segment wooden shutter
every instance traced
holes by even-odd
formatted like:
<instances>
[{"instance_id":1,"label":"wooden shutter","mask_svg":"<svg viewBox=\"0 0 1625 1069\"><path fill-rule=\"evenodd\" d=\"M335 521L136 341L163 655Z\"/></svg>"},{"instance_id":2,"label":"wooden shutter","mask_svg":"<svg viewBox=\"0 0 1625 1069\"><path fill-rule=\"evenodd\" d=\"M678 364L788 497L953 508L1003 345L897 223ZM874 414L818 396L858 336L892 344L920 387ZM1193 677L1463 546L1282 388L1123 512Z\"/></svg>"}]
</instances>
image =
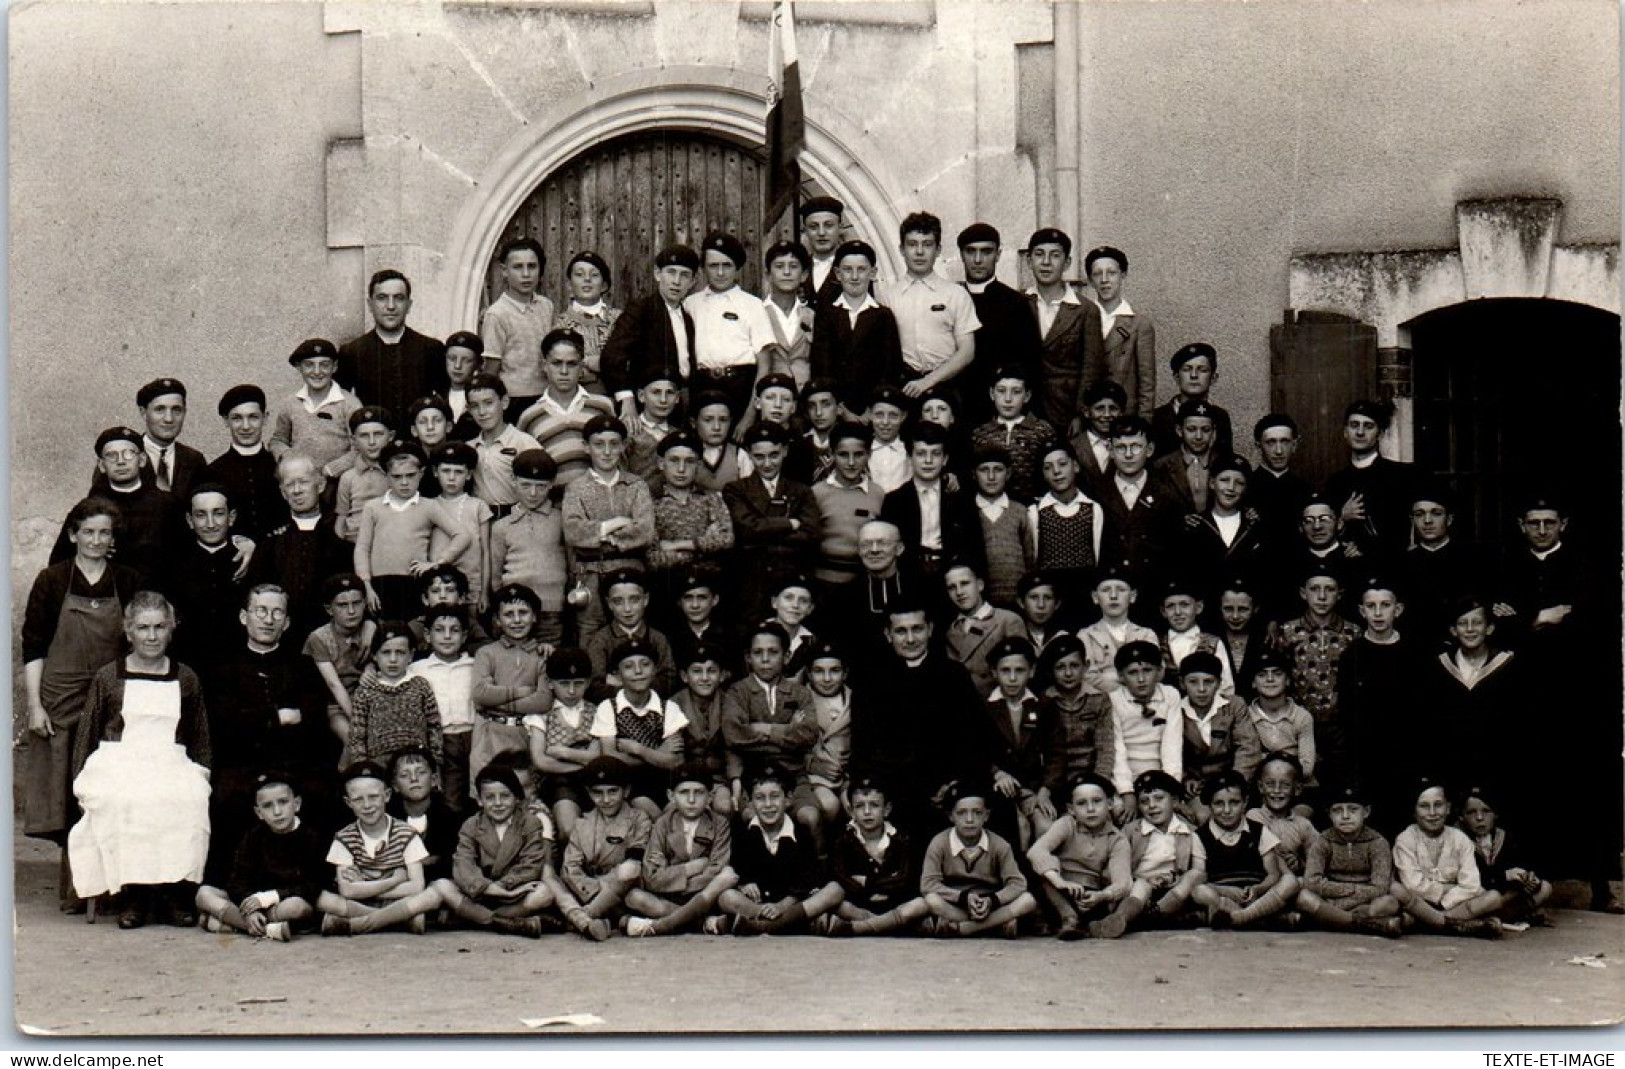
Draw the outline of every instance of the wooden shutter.
<instances>
[{"instance_id":1,"label":"wooden shutter","mask_svg":"<svg viewBox=\"0 0 1625 1069\"><path fill-rule=\"evenodd\" d=\"M1283 323L1271 327L1271 409L1292 415L1300 427L1301 441L1293 469L1315 486L1323 485L1327 476L1347 464L1347 450L1342 431L1344 406L1356 399L1377 397L1377 339L1374 327L1337 313L1287 310ZM1245 440L1251 429L1238 427L1236 436Z\"/></svg>"}]
</instances>

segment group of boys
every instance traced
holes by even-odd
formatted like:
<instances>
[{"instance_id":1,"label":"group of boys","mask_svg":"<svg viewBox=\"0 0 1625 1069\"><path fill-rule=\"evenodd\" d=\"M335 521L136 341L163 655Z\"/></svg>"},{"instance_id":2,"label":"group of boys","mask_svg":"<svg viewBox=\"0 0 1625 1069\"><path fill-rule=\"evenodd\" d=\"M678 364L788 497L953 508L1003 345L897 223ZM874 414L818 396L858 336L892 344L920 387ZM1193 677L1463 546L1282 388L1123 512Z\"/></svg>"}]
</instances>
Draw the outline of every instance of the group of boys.
<instances>
[{"instance_id":1,"label":"group of boys","mask_svg":"<svg viewBox=\"0 0 1625 1069\"><path fill-rule=\"evenodd\" d=\"M802 208L808 243L768 248L764 268L789 316L738 288L746 250L726 233L655 257L655 292L628 306L590 368L583 340L535 292L546 258L534 240L511 241L498 254L508 291L482 327L435 342L405 327L411 283L386 270L368 288L375 329L342 348L314 338L290 354L302 384L274 412L259 386L236 386L219 400L232 448L211 464L179 441L187 392L167 377L138 392L146 429L103 432L94 486L124 510L119 556L177 603L177 658L201 669L228 774L216 776L216 847L200 905L219 923L279 939L320 913L324 932L360 932L437 915L534 936L553 917L592 937L705 930L1008 933L1030 912L1066 936L1119 934L1146 909L1176 915L1195 902L1213 922L1251 924L1312 894L1301 868L1272 860L1282 838L1244 805L1270 765L1286 760L1338 834L1359 839L1372 806L1389 836L1409 821L1411 773L1451 767L1455 782L1514 794L1518 761L1508 737L1462 768L1459 739L1382 708L1403 611L1409 670L1445 654L1463 618L1504 630L1552 693L1570 687L1563 670L1608 645L1593 586L1562 540L1567 514L1555 500L1531 499L1504 569L1452 538L1449 490L1378 453L1387 407L1357 400L1344 413L1350 463L1317 494L1292 468L1299 428L1283 413L1256 424L1257 469L1235 453L1229 415L1209 398L1219 354L1200 341L1174 353L1175 397L1156 407L1152 324L1122 299L1127 256L1105 247L1086 257L1092 295L1067 285L1071 239L1047 227L1027 243L1036 286L1023 296L993 279L1000 237L983 223L959 235L966 286L937 274L941 223L919 212L901 224L902 279L876 286L874 248L841 239L841 206L823 197ZM368 675L370 622L412 619L421 669L441 706L431 747L364 754L350 736L350 699ZM1205 840L1236 866L1240 898L1201 880ZM341 800L356 820L322 842ZM1235 835L1262 861L1239 864ZM353 761L334 790L338 749ZM1587 773L1617 781L1617 760Z\"/></svg>"}]
</instances>

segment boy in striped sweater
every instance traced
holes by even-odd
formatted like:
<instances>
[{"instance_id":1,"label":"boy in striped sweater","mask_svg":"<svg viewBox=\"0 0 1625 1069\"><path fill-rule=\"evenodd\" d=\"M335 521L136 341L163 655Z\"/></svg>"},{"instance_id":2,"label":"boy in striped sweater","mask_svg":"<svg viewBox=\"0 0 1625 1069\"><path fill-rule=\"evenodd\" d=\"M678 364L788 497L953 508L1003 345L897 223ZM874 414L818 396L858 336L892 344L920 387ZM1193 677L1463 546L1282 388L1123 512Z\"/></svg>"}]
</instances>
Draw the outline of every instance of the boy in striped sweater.
<instances>
[{"instance_id":1,"label":"boy in striped sweater","mask_svg":"<svg viewBox=\"0 0 1625 1069\"><path fill-rule=\"evenodd\" d=\"M586 472L590 465L584 428L595 416L615 416L614 406L609 398L591 392L581 385L585 343L580 334L569 328L556 328L542 339L542 365L547 384L546 391L515 421L520 430L533 437L558 465L557 483L562 487Z\"/></svg>"},{"instance_id":2,"label":"boy in striped sweater","mask_svg":"<svg viewBox=\"0 0 1625 1069\"><path fill-rule=\"evenodd\" d=\"M357 820L336 832L326 860L335 866L337 892L322 892L316 905L323 915L321 934L331 936L362 934L404 924L417 935L426 931L426 915L442 905L439 894L425 885L423 863L429 854L417 831L387 813L390 792L385 771L373 762L362 762L347 769L343 777L344 799Z\"/></svg>"}]
</instances>

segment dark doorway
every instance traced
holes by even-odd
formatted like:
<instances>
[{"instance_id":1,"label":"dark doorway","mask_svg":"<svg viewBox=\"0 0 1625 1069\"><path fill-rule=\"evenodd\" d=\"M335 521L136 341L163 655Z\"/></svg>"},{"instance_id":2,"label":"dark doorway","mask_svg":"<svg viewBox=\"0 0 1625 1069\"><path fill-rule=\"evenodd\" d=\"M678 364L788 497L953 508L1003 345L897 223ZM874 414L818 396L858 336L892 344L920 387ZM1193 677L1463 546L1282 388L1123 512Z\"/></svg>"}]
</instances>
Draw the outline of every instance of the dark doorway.
<instances>
[{"instance_id":1,"label":"dark doorway","mask_svg":"<svg viewBox=\"0 0 1625 1069\"><path fill-rule=\"evenodd\" d=\"M561 309L569 302L563 272L571 256L586 249L600 254L611 267L611 289L606 299L617 308L653 288L652 263L655 252L678 241L697 248L707 232L718 228L741 238L750 254L740 283L747 292L761 293L761 255L769 243L790 236L787 221L765 238L761 231L765 172L757 149L700 132L673 129L626 136L598 145L551 173L525 201L503 232L501 240L529 236L541 241L548 258L539 291ZM494 262L488 269L485 304L501 293L500 275ZM820 192L804 182L803 197Z\"/></svg>"},{"instance_id":2,"label":"dark doorway","mask_svg":"<svg viewBox=\"0 0 1625 1069\"><path fill-rule=\"evenodd\" d=\"M1598 562L1620 560L1621 468L1621 318L1616 314L1568 302L1533 299L1494 299L1469 302L1429 313L1409 323L1414 361L1415 458L1422 469L1443 474L1458 497L1456 535L1496 545L1516 537L1515 510L1528 493L1557 494L1573 512L1568 536Z\"/></svg>"}]
</instances>

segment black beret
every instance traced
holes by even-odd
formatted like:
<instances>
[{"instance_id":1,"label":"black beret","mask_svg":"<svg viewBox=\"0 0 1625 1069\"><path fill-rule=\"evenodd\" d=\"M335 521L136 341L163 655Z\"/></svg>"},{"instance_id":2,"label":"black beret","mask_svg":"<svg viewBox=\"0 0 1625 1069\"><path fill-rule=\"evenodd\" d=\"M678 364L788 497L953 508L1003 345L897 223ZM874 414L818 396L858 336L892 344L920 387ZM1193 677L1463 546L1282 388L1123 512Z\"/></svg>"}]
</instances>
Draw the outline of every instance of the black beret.
<instances>
[{"instance_id":1,"label":"black beret","mask_svg":"<svg viewBox=\"0 0 1625 1069\"><path fill-rule=\"evenodd\" d=\"M178 380L169 376L151 381L138 390L136 399L138 406L144 408L159 397L177 393L184 401L186 397L186 387Z\"/></svg>"},{"instance_id":2,"label":"black beret","mask_svg":"<svg viewBox=\"0 0 1625 1069\"><path fill-rule=\"evenodd\" d=\"M764 422L754 424L745 431L740 444L747 451L753 446L759 443L766 442L779 446L787 445L789 438L787 431L782 427L776 424Z\"/></svg>"},{"instance_id":3,"label":"black beret","mask_svg":"<svg viewBox=\"0 0 1625 1069\"><path fill-rule=\"evenodd\" d=\"M600 756L589 762L582 770L582 778L590 786L608 785L626 787L630 781L628 767L618 759L608 756Z\"/></svg>"},{"instance_id":4,"label":"black beret","mask_svg":"<svg viewBox=\"0 0 1625 1069\"><path fill-rule=\"evenodd\" d=\"M1310 580L1316 578L1330 578L1337 582L1341 588L1343 584L1343 577L1328 558L1314 557L1304 565L1299 576L1300 585L1305 584Z\"/></svg>"},{"instance_id":5,"label":"black beret","mask_svg":"<svg viewBox=\"0 0 1625 1069\"><path fill-rule=\"evenodd\" d=\"M1464 593L1452 600L1449 607L1449 618L1452 624L1456 623L1463 616L1476 610L1483 610L1488 614L1491 604L1491 599L1480 591Z\"/></svg>"},{"instance_id":6,"label":"black beret","mask_svg":"<svg viewBox=\"0 0 1625 1069\"><path fill-rule=\"evenodd\" d=\"M729 661L726 652L718 644L701 641L685 647L676 659L676 667L680 670L684 670L696 664L712 662L721 667Z\"/></svg>"},{"instance_id":7,"label":"black beret","mask_svg":"<svg viewBox=\"0 0 1625 1069\"><path fill-rule=\"evenodd\" d=\"M832 379L823 377L815 377L808 380L800 389L799 400L804 404L812 397L822 393L837 394L840 386Z\"/></svg>"},{"instance_id":8,"label":"black beret","mask_svg":"<svg viewBox=\"0 0 1625 1069\"><path fill-rule=\"evenodd\" d=\"M1029 238L1027 247L1029 251L1042 245L1051 244L1060 246L1066 256L1070 256L1073 248L1072 241L1066 233L1058 228L1050 227L1036 229Z\"/></svg>"},{"instance_id":9,"label":"black beret","mask_svg":"<svg viewBox=\"0 0 1625 1069\"><path fill-rule=\"evenodd\" d=\"M1402 584L1392 575L1372 572L1365 575L1357 582L1353 584L1351 592L1363 598L1364 594L1372 590L1383 590L1394 594L1397 599L1403 600Z\"/></svg>"},{"instance_id":10,"label":"black beret","mask_svg":"<svg viewBox=\"0 0 1625 1069\"><path fill-rule=\"evenodd\" d=\"M887 404L906 412L911 408L911 400L899 388L889 385L882 385L874 390L871 395L870 405Z\"/></svg>"},{"instance_id":11,"label":"black beret","mask_svg":"<svg viewBox=\"0 0 1625 1069\"><path fill-rule=\"evenodd\" d=\"M508 583L496 590L490 600L490 605L494 609L511 602L520 602L531 608L533 612L540 612L541 603L537 594L529 587L519 583Z\"/></svg>"},{"instance_id":12,"label":"black beret","mask_svg":"<svg viewBox=\"0 0 1625 1069\"><path fill-rule=\"evenodd\" d=\"M1163 769L1152 769L1139 774L1133 781L1133 790L1136 795L1158 790L1164 791L1177 800L1185 795L1183 785L1173 776Z\"/></svg>"},{"instance_id":13,"label":"black beret","mask_svg":"<svg viewBox=\"0 0 1625 1069\"><path fill-rule=\"evenodd\" d=\"M800 205L799 216L804 223L811 215L823 213L844 216L844 204L836 198L828 196L816 196L805 201Z\"/></svg>"},{"instance_id":14,"label":"black beret","mask_svg":"<svg viewBox=\"0 0 1625 1069\"><path fill-rule=\"evenodd\" d=\"M1221 677L1223 670L1223 664L1218 656L1209 652L1199 650L1188 655L1179 662L1179 673L1181 677L1191 674L1202 673Z\"/></svg>"},{"instance_id":15,"label":"black beret","mask_svg":"<svg viewBox=\"0 0 1625 1069\"><path fill-rule=\"evenodd\" d=\"M420 467L427 467L427 458L422 447L415 440L398 438L391 441L380 454L379 464L387 470L392 461L398 457L405 456L416 459Z\"/></svg>"},{"instance_id":16,"label":"black beret","mask_svg":"<svg viewBox=\"0 0 1625 1069\"><path fill-rule=\"evenodd\" d=\"M466 442L447 442L436 448L431 459L434 465L445 464L458 465L474 469L478 463L478 454L472 445Z\"/></svg>"},{"instance_id":17,"label":"black beret","mask_svg":"<svg viewBox=\"0 0 1625 1069\"><path fill-rule=\"evenodd\" d=\"M607 600L611 590L617 585L628 584L637 586L647 594L650 587L648 575L641 570L623 567L601 574L598 585L601 597Z\"/></svg>"},{"instance_id":18,"label":"black beret","mask_svg":"<svg viewBox=\"0 0 1625 1069\"><path fill-rule=\"evenodd\" d=\"M1012 656L1022 656L1031 667L1036 661L1036 654L1032 643L1025 638L1017 636L1009 636L997 643L990 651L986 660L987 665L996 666L1002 659Z\"/></svg>"},{"instance_id":19,"label":"black beret","mask_svg":"<svg viewBox=\"0 0 1625 1069\"><path fill-rule=\"evenodd\" d=\"M848 256L860 255L866 258L872 267L877 261L877 254L873 246L865 241L854 239L842 243L835 251L833 258L837 265Z\"/></svg>"},{"instance_id":20,"label":"black beret","mask_svg":"<svg viewBox=\"0 0 1625 1069\"><path fill-rule=\"evenodd\" d=\"M254 789L255 793L267 787L278 786L286 786L294 795L299 796L300 792L294 776L282 769L265 769L254 777Z\"/></svg>"},{"instance_id":21,"label":"black beret","mask_svg":"<svg viewBox=\"0 0 1625 1069\"><path fill-rule=\"evenodd\" d=\"M1275 427L1283 427L1289 430L1293 437L1299 437L1299 427L1293 417L1285 413L1270 413L1258 420L1254 427L1253 436L1255 441L1260 440L1266 431Z\"/></svg>"},{"instance_id":22,"label":"black beret","mask_svg":"<svg viewBox=\"0 0 1625 1069\"><path fill-rule=\"evenodd\" d=\"M1064 632L1047 643L1042 652L1042 663L1049 668L1062 659L1073 654L1086 655L1086 649L1081 639L1071 632Z\"/></svg>"},{"instance_id":23,"label":"black beret","mask_svg":"<svg viewBox=\"0 0 1625 1069\"><path fill-rule=\"evenodd\" d=\"M477 390L487 389L495 392L500 396L507 396L507 387L499 375L481 371L473 374L465 387L465 394L471 394Z\"/></svg>"},{"instance_id":24,"label":"black beret","mask_svg":"<svg viewBox=\"0 0 1625 1069\"><path fill-rule=\"evenodd\" d=\"M1200 598L1199 586L1183 575L1176 575L1166 580L1163 584L1160 593L1161 599L1165 600L1170 597L1185 596Z\"/></svg>"},{"instance_id":25,"label":"black beret","mask_svg":"<svg viewBox=\"0 0 1625 1069\"><path fill-rule=\"evenodd\" d=\"M1216 476L1224 472L1236 472L1248 478L1252 476L1252 469L1249 463L1239 455L1231 453L1217 455L1211 463L1209 469L1210 477Z\"/></svg>"},{"instance_id":26,"label":"black beret","mask_svg":"<svg viewBox=\"0 0 1625 1069\"><path fill-rule=\"evenodd\" d=\"M1209 360L1210 366L1217 370L1217 351L1212 345L1204 342L1195 342L1186 345L1180 349L1170 358L1169 365L1171 370L1177 372L1185 363L1198 358L1205 357Z\"/></svg>"},{"instance_id":27,"label":"black beret","mask_svg":"<svg viewBox=\"0 0 1625 1069\"><path fill-rule=\"evenodd\" d=\"M976 222L963 229L958 236L957 247L961 249L971 244L980 243L991 243L998 246L1001 242L1001 237L996 228L986 222Z\"/></svg>"},{"instance_id":28,"label":"black beret","mask_svg":"<svg viewBox=\"0 0 1625 1069\"><path fill-rule=\"evenodd\" d=\"M664 382L680 387L682 382L680 374L674 365L662 364L655 364L646 369L636 383L637 390L642 390L657 382Z\"/></svg>"},{"instance_id":29,"label":"black beret","mask_svg":"<svg viewBox=\"0 0 1625 1069\"><path fill-rule=\"evenodd\" d=\"M1128 257L1120 250L1111 246L1099 246L1089 251L1086 255L1084 260L1085 274L1089 273L1095 261L1101 259L1110 259L1116 261L1123 272L1128 270Z\"/></svg>"},{"instance_id":30,"label":"black beret","mask_svg":"<svg viewBox=\"0 0 1625 1069\"><path fill-rule=\"evenodd\" d=\"M1517 516L1521 519L1531 512L1538 511L1554 511L1564 518L1568 515L1568 511L1562 499L1554 495L1542 493L1527 495L1519 501Z\"/></svg>"},{"instance_id":31,"label":"black beret","mask_svg":"<svg viewBox=\"0 0 1625 1069\"><path fill-rule=\"evenodd\" d=\"M796 241L783 240L772 244L765 252L763 258L764 265L770 266L773 262L787 255L793 256L804 271L810 271L812 264L811 257L806 248Z\"/></svg>"},{"instance_id":32,"label":"black beret","mask_svg":"<svg viewBox=\"0 0 1625 1069\"><path fill-rule=\"evenodd\" d=\"M722 577L722 573L716 566L702 562L694 565L683 571L673 592L680 596L696 589L703 588L719 594L718 584Z\"/></svg>"},{"instance_id":33,"label":"black beret","mask_svg":"<svg viewBox=\"0 0 1625 1069\"><path fill-rule=\"evenodd\" d=\"M338 356L337 348L332 342L322 338L312 338L301 342L288 358L288 363L296 367L305 359L324 357L337 360Z\"/></svg>"},{"instance_id":34,"label":"black beret","mask_svg":"<svg viewBox=\"0 0 1625 1069\"><path fill-rule=\"evenodd\" d=\"M1391 418L1392 410L1389 406L1381 402L1369 399L1359 399L1348 404L1345 409L1344 416L1345 421L1355 416L1362 416L1370 419L1377 424L1379 428L1386 429Z\"/></svg>"},{"instance_id":35,"label":"black beret","mask_svg":"<svg viewBox=\"0 0 1625 1069\"><path fill-rule=\"evenodd\" d=\"M267 406L267 400L263 389L253 384L241 384L228 389L221 397L216 409L223 419L234 409L242 405L252 403L257 404L263 413Z\"/></svg>"},{"instance_id":36,"label":"black beret","mask_svg":"<svg viewBox=\"0 0 1625 1069\"><path fill-rule=\"evenodd\" d=\"M797 390L796 383L791 375L780 372L774 372L766 375L757 381L754 388L755 395L759 397L769 388L777 387L789 390L794 395Z\"/></svg>"},{"instance_id":37,"label":"black beret","mask_svg":"<svg viewBox=\"0 0 1625 1069\"><path fill-rule=\"evenodd\" d=\"M1048 586L1052 588L1056 588L1055 578L1046 571L1034 570L1023 574L1016 585L1016 593L1018 598L1023 597L1039 586Z\"/></svg>"},{"instance_id":38,"label":"black beret","mask_svg":"<svg viewBox=\"0 0 1625 1069\"><path fill-rule=\"evenodd\" d=\"M820 660L837 660L845 666L849 663L847 658L841 647L826 639L817 639L811 643L808 651L806 663L810 665Z\"/></svg>"},{"instance_id":39,"label":"black beret","mask_svg":"<svg viewBox=\"0 0 1625 1069\"><path fill-rule=\"evenodd\" d=\"M445 349L458 348L463 348L471 351L477 355L483 352L484 346L483 339L476 333L469 331L458 331L450 335L445 341L444 345Z\"/></svg>"},{"instance_id":40,"label":"black beret","mask_svg":"<svg viewBox=\"0 0 1625 1069\"><path fill-rule=\"evenodd\" d=\"M408 425L415 424L417 418L423 411L436 410L442 413L447 422L452 422L452 411L448 400L432 394L415 399L409 406L406 414Z\"/></svg>"},{"instance_id":41,"label":"black beret","mask_svg":"<svg viewBox=\"0 0 1625 1069\"><path fill-rule=\"evenodd\" d=\"M395 420L392 414L386 409L380 406L364 406L350 415L348 422L348 428L353 432L366 423L379 423L390 429L395 428Z\"/></svg>"},{"instance_id":42,"label":"black beret","mask_svg":"<svg viewBox=\"0 0 1625 1069\"><path fill-rule=\"evenodd\" d=\"M105 430L99 434L95 441L95 455L99 458L107 445L115 441L126 441L131 443L139 450L144 449L144 442L140 432L126 426L117 426Z\"/></svg>"},{"instance_id":43,"label":"black beret","mask_svg":"<svg viewBox=\"0 0 1625 1069\"><path fill-rule=\"evenodd\" d=\"M1360 781L1350 777L1339 777L1333 782L1324 786L1324 804L1327 809L1339 803L1351 803L1369 807L1371 803L1370 793Z\"/></svg>"},{"instance_id":44,"label":"black beret","mask_svg":"<svg viewBox=\"0 0 1625 1069\"><path fill-rule=\"evenodd\" d=\"M1030 387L1032 373L1025 367L1015 364L1003 364L995 367L986 380L991 384L996 384L1002 380L1015 379Z\"/></svg>"},{"instance_id":45,"label":"black beret","mask_svg":"<svg viewBox=\"0 0 1625 1069\"><path fill-rule=\"evenodd\" d=\"M692 400L692 411L696 415L706 408L716 405L729 406L730 402L728 396L720 391L711 389L706 389L695 394Z\"/></svg>"},{"instance_id":46,"label":"black beret","mask_svg":"<svg viewBox=\"0 0 1625 1069\"><path fill-rule=\"evenodd\" d=\"M606 261L594 251L581 251L572 256L566 265L565 276L569 275L574 266L579 263L586 263L596 268L602 276L607 288L611 280L611 271Z\"/></svg>"},{"instance_id":47,"label":"black beret","mask_svg":"<svg viewBox=\"0 0 1625 1069\"><path fill-rule=\"evenodd\" d=\"M951 811L961 802L969 798L977 798L985 802L993 796L993 791L990 783L978 777L970 777L955 781L949 785L944 801L945 807Z\"/></svg>"},{"instance_id":48,"label":"black beret","mask_svg":"<svg viewBox=\"0 0 1625 1069\"><path fill-rule=\"evenodd\" d=\"M1122 582L1138 589L1140 580L1136 572L1127 561L1120 559L1115 559L1104 563L1100 566L1093 585L1098 588L1099 584L1108 581Z\"/></svg>"},{"instance_id":49,"label":"black beret","mask_svg":"<svg viewBox=\"0 0 1625 1069\"><path fill-rule=\"evenodd\" d=\"M1085 407L1091 406L1105 399L1113 399L1120 408L1127 406L1127 394L1123 386L1111 379L1097 379L1086 387L1082 396L1082 401Z\"/></svg>"},{"instance_id":50,"label":"black beret","mask_svg":"<svg viewBox=\"0 0 1625 1069\"><path fill-rule=\"evenodd\" d=\"M1204 400L1199 400L1180 406L1179 417L1180 422L1193 417L1210 419L1210 421L1214 419L1215 407Z\"/></svg>"},{"instance_id":51,"label":"black beret","mask_svg":"<svg viewBox=\"0 0 1625 1069\"><path fill-rule=\"evenodd\" d=\"M671 787L675 789L685 783L697 783L709 789L716 778L708 765L702 761L685 761L672 771L670 778Z\"/></svg>"},{"instance_id":52,"label":"black beret","mask_svg":"<svg viewBox=\"0 0 1625 1069\"><path fill-rule=\"evenodd\" d=\"M783 572L774 577L768 585L768 592L775 596L785 590L792 588L799 588L807 590L809 594L813 594L816 588L810 578L805 574L798 572Z\"/></svg>"},{"instance_id":53,"label":"black beret","mask_svg":"<svg viewBox=\"0 0 1625 1069\"><path fill-rule=\"evenodd\" d=\"M1070 802L1071 797L1079 787L1088 786L1098 787L1109 799L1116 795L1115 785L1107 778L1095 772L1087 771L1075 776L1068 782L1066 792L1066 801Z\"/></svg>"},{"instance_id":54,"label":"black beret","mask_svg":"<svg viewBox=\"0 0 1625 1069\"><path fill-rule=\"evenodd\" d=\"M1239 790L1245 799L1250 793L1250 784L1244 776L1233 768L1227 768L1210 777L1202 783L1201 796L1204 802L1209 802L1221 791L1229 789Z\"/></svg>"},{"instance_id":55,"label":"black beret","mask_svg":"<svg viewBox=\"0 0 1625 1069\"><path fill-rule=\"evenodd\" d=\"M656 270L674 266L686 268L691 271L698 271L700 264L699 255L690 247L683 244L674 244L661 249L654 258L654 266Z\"/></svg>"},{"instance_id":56,"label":"black beret","mask_svg":"<svg viewBox=\"0 0 1625 1069\"><path fill-rule=\"evenodd\" d=\"M740 239L731 234L721 231L712 231L706 235L701 246L701 254L715 251L726 256L739 268L743 268L748 259L745 247Z\"/></svg>"},{"instance_id":57,"label":"black beret","mask_svg":"<svg viewBox=\"0 0 1625 1069\"><path fill-rule=\"evenodd\" d=\"M372 761L362 761L352 764L343 770L340 778L341 786L347 788L348 784L354 780L364 778L371 778L386 784L390 782L388 774L380 764Z\"/></svg>"},{"instance_id":58,"label":"black beret","mask_svg":"<svg viewBox=\"0 0 1625 1069\"><path fill-rule=\"evenodd\" d=\"M657 446L657 455L663 456L675 449L686 448L698 453L702 448L702 444L697 435L688 429L678 429L670 432L661 439Z\"/></svg>"},{"instance_id":59,"label":"black beret","mask_svg":"<svg viewBox=\"0 0 1625 1069\"><path fill-rule=\"evenodd\" d=\"M474 782L476 793L485 783L496 783L505 786L516 798L524 799L525 792L513 767L502 760L494 760L487 763L475 777Z\"/></svg>"},{"instance_id":60,"label":"black beret","mask_svg":"<svg viewBox=\"0 0 1625 1069\"><path fill-rule=\"evenodd\" d=\"M361 579L354 573L346 572L332 575L325 580L322 587L322 601L325 605L341 594L350 591L365 593L365 586Z\"/></svg>"},{"instance_id":61,"label":"black beret","mask_svg":"<svg viewBox=\"0 0 1625 1069\"><path fill-rule=\"evenodd\" d=\"M1114 657L1114 666L1121 671L1134 664L1149 664L1161 667L1164 663L1164 657L1158 645L1146 640L1134 640L1126 643L1118 649Z\"/></svg>"},{"instance_id":62,"label":"black beret","mask_svg":"<svg viewBox=\"0 0 1625 1069\"><path fill-rule=\"evenodd\" d=\"M643 656L654 662L658 662L659 658L658 653L653 644L646 639L632 638L621 642L613 649L609 664L619 667L626 660L635 656Z\"/></svg>"},{"instance_id":63,"label":"black beret","mask_svg":"<svg viewBox=\"0 0 1625 1069\"><path fill-rule=\"evenodd\" d=\"M546 661L545 670L549 679L558 681L591 679L593 672L591 658L585 649L575 646L563 646L552 651Z\"/></svg>"},{"instance_id":64,"label":"black beret","mask_svg":"<svg viewBox=\"0 0 1625 1069\"><path fill-rule=\"evenodd\" d=\"M618 418L611 415L599 414L587 421L582 431L583 438L589 440L598 434L612 432L624 439L628 436L625 424Z\"/></svg>"},{"instance_id":65,"label":"black beret","mask_svg":"<svg viewBox=\"0 0 1625 1069\"><path fill-rule=\"evenodd\" d=\"M545 334L540 344L540 352L545 356L558 344L567 344L575 348L578 353L585 353L586 344L580 332L570 327L556 327Z\"/></svg>"},{"instance_id":66,"label":"black beret","mask_svg":"<svg viewBox=\"0 0 1625 1069\"><path fill-rule=\"evenodd\" d=\"M1283 653L1265 649L1257 658L1254 664L1255 676L1271 669L1277 670L1290 675L1292 668L1292 663Z\"/></svg>"},{"instance_id":67,"label":"black beret","mask_svg":"<svg viewBox=\"0 0 1625 1069\"><path fill-rule=\"evenodd\" d=\"M512 467L514 478L552 481L556 478L558 470L556 461L546 450L539 448L525 449L515 456Z\"/></svg>"}]
</instances>

